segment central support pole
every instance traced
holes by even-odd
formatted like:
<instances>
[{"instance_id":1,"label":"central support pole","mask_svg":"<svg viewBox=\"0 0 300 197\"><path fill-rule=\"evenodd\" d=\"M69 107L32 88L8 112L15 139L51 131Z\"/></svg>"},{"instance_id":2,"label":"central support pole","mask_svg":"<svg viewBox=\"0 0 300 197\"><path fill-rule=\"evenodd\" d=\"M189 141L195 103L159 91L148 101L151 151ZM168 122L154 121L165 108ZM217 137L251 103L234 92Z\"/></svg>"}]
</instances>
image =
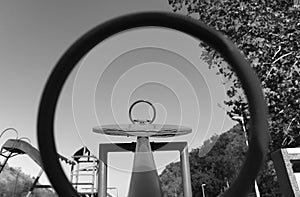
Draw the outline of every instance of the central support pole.
<instances>
[{"instance_id":1,"label":"central support pole","mask_svg":"<svg viewBox=\"0 0 300 197\"><path fill-rule=\"evenodd\" d=\"M147 197L162 197L163 195L160 182L153 155L149 141L148 137L138 137L137 140L132 173L128 197L142 197L140 196Z\"/></svg>"}]
</instances>

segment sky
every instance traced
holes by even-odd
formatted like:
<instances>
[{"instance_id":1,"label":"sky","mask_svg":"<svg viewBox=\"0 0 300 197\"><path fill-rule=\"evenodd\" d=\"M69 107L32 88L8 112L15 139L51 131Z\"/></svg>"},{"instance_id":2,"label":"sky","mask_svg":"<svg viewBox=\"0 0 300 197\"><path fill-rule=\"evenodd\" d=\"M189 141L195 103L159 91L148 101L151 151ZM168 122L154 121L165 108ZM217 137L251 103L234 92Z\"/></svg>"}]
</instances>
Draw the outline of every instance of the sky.
<instances>
[{"instance_id":1,"label":"sky","mask_svg":"<svg viewBox=\"0 0 300 197\"><path fill-rule=\"evenodd\" d=\"M75 151L85 144L97 156L99 143L118 142L133 142L135 138L101 136L92 132L92 128L99 125L129 123L128 108L135 100L144 99L152 101L157 111L156 124L171 124L188 126L193 129L192 134L186 136L167 139L151 139L151 141L188 141L190 150L201 146L202 142L214 134L219 134L230 129L234 123L227 118L224 110L218 107L218 103L222 103L225 97L226 88L222 84L222 79L209 69L205 63L199 59L201 49L197 40L187 35L171 30L159 28L139 28L116 35L99 44L82 59L68 79L60 96L55 119L55 133L56 145L59 153L70 158ZM97 25L114 17L130 13L145 11L161 11L172 12L166 0L92 0L88 1L72 0L56 0L48 1L26 0L2 0L0 4L0 99L0 130L10 127L17 129L20 137L25 137L29 138L33 146L37 147L36 130L36 123L38 107L43 88L51 71L63 53L71 44L86 32ZM117 187L119 196L126 196L133 156L131 153L114 154L109 155L109 168L108 187ZM12 158L9 164L12 166L21 167L24 172L35 176L39 173L38 166L25 156ZM178 160L179 155L174 152L161 153L157 151L154 155L159 172L170 162ZM132 114L137 117L148 118L151 114L146 107L136 107L136 111ZM15 137L13 133L6 133L0 140L2 144L6 139ZM47 182L46 176L41 182Z\"/></svg>"}]
</instances>

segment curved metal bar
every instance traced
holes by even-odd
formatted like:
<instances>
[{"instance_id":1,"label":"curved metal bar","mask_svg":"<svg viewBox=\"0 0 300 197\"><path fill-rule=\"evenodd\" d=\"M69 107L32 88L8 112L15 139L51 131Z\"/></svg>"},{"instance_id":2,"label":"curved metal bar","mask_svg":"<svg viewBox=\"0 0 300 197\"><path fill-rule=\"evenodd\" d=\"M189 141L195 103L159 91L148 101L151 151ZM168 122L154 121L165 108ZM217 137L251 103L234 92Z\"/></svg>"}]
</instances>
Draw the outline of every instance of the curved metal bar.
<instances>
[{"instance_id":1,"label":"curved metal bar","mask_svg":"<svg viewBox=\"0 0 300 197\"><path fill-rule=\"evenodd\" d=\"M134 28L152 26L169 28L183 32L201 40L217 50L232 67L240 80L249 103L251 119L250 126L250 137L249 148L245 162L236 180L224 195L225 197L240 196L245 196L249 190L257 175L267 151L269 136L267 130L267 110L259 80L251 68L249 64L243 57L233 43L228 40L220 33L197 20L181 15L172 13L156 12L148 12L144 13L137 13L115 18L100 25L91 30L74 43L63 55L56 65L49 78L43 92L39 105L37 131L39 146L44 167L51 183L60 196L79 196L75 190L70 184L58 160L54 137L54 119L57 102L63 86L67 78L81 58L100 42L117 33Z\"/></svg>"},{"instance_id":2,"label":"curved metal bar","mask_svg":"<svg viewBox=\"0 0 300 197\"><path fill-rule=\"evenodd\" d=\"M129 115L130 121L134 124L138 123L139 121L132 118L132 111L133 107L139 103L143 103L141 102L149 104L152 108L153 112L153 116L151 120L146 120L141 123L144 124L149 124L153 123L156 117L156 110L154 106L151 102L144 100L138 100L136 101L130 106L129 111Z\"/></svg>"}]
</instances>

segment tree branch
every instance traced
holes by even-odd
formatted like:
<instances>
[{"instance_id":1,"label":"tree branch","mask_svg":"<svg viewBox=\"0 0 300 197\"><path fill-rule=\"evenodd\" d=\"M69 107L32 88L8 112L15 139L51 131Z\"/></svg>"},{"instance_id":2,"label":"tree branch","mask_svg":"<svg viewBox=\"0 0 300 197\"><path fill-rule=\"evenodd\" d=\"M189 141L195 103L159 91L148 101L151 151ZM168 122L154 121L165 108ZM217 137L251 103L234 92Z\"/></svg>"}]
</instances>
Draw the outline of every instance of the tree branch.
<instances>
[{"instance_id":1,"label":"tree branch","mask_svg":"<svg viewBox=\"0 0 300 197\"><path fill-rule=\"evenodd\" d=\"M288 132L292 123L296 118L295 116L290 122L287 128L284 132L286 134L288 134Z\"/></svg>"},{"instance_id":2,"label":"tree branch","mask_svg":"<svg viewBox=\"0 0 300 197\"><path fill-rule=\"evenodd\" d=\"M278 50L277 50L272 58L274 59L279 52L280 52L281 48L281 47L280 45Z\"/></svg>"},{"instance_id":3,"label":"tree branch","mask_svg":"<svg viewBox=\"0 0 300 197\"><path fill-rule=\"evenodd\" d=\"M292 54L292 52L290 52L288 53L283 55L278 58L274 61L271 63L274 64L281 59L287 56Z\"/></svg>"}]
</instances>

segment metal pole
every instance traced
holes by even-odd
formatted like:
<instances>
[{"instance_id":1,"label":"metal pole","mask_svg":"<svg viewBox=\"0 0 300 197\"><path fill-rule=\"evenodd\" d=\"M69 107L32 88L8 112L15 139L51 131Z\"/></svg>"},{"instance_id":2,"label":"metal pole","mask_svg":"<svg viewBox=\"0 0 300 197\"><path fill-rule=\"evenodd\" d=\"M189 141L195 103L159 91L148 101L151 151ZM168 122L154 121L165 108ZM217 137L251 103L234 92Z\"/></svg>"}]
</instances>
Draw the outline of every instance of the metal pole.
<instances>
[{"instance_id":1,"label":"metal pole","mask_svg":"<svg viewBox=\"0 0 300 197\"><path fill-rule=\"evenodd\" d=\"M205 195L204 186L207 184L203 184L201 185L202 189L202 196L205 197Z\"/></svg>"},{"instance_id":2,"label":"metal pole","mask_svg":"<svg viewBox=\"0 0 300 197\"><path fill-rule=\"evenodd\" d=\"M107 151L100 143L99 150L99 166L98 183L98 197L106 197L107 195Z\"/></svg>"},{"instance_id":3,"label":"metal pole","mask_svg":"<svg viewBox=\"0 0 300 197\"><path fill-rule=\"evenodd\" d=\"M240 116L235 116L231 118L236 121L240 121L242 126L242 128L246 141L247 148L249 146L248 143L248 137L246 132L246 128L245 124L244 117ZM257 182L255 179L254 184L254 185L256 197L260 197L260 194Z\"/></svg>"},{"instance_id":4,"label":"metal pole","mask_svg":"<svg viewBox=\"0 0 300 197\"><path fill-rule=\"evenodd\" d=\"M73 174L74 164L72 164L70 172L70 182L73 183Z\"/></svg>"},{"instance_id":5,"label":"metal pole","mask_svg":"<svg viewBox=\"0 0 300 197\"><path fill-rule=\"evenodd\" d=\"M192 196L191 180L190 171L189 158L188 149L187 144L180 154L180 159L181 163L182 173L183 189L184 197L188 197Z\"/></svg>"},{"instance_id":6,"label":"metal pole","mask_svg":"<svg viewBox=\"0 0 300 197\"><path fill-rule=\"evenodd\" d=\"M75 181L76 183L75 188L78 192L79 187L78 189L79 175L79 171L80 167L79 169L79 162L76 167L76 170Z\"/></svg>"},{"instance_id":7,"label":"metal pole","mask_svg":"<svg viewBox=\"0 0 300 197\"><path fill-rule=\"evenodd\" d=\"M33 191L39 180L39 179L43 173L44 171L45 170L41 169L38 174L38 175L35 179L33 183L26 196L26 197L30 197ZM19 173L18 174L19 176Z\"/></svg>"},{"instance_id":8,"label":"metal pole","mask_svg":"<svg viewBox=\"0 0 300 197\"><path fill-rule=\"evenodd\" d=\"M256 179L254 183L255 185L254 184L255 188L255 192L257 197L260 197L260 193L259 190Z\"/></svg>"},{"instance_id":9,"label":"metal pole","mask_svg":"<svg viewBox=\"0 0 300 197\"><path fill-rule=\"evenodd\" d=\"M248 141L248 136L247 136L245 124L244 119L242 116L241 119L240 118L242 125L242 127L246 142L247 148L249 146Z\"/></svg>"},{"instance_id":10,"label":"metal pole","mask_svg":"<svg viewBox=\"0 0 300 197\"><path fill-rule=\"evenodd\" d=\"M136 149L135 149L133 165L128 195L130 197L154 197L152 196L159 197L163 197L163 194L158 174L153 155L150 143L148 137L137 137Z\"/></svg>"},{"instance_id":11,"label":"metal pole","mask_svg":"<svg viewBox=\"0 0 300 197\"><path fill-rule=\"evenodd\" d=\"M91 157L93 161L92 168L92 185L91 192L93 193L96 191L94 190L95 184L94 186L95 182L95 170L96 166L95 159L92 157Z\"/></svg>"}]
</instances>

